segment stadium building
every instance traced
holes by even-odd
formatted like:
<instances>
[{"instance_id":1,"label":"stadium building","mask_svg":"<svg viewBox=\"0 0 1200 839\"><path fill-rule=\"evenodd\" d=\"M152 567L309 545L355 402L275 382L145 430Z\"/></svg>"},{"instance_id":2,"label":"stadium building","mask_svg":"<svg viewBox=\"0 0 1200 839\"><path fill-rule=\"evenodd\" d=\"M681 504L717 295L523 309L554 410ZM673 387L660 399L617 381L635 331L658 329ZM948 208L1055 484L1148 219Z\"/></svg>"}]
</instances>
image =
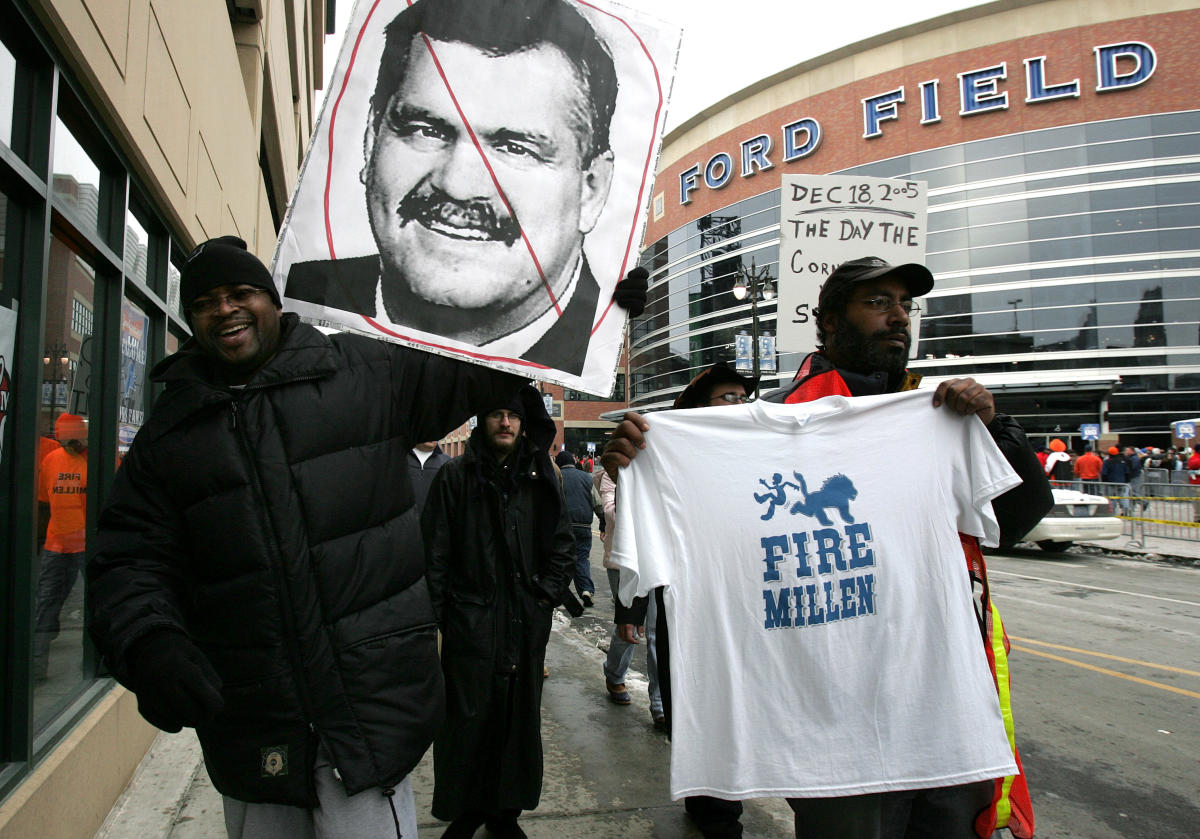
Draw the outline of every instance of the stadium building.
<instances>
[{"instance_id":1,"label":"stadium building","mask_svg":"<svg viewBox=\"0 0 1200 839\"><path fill-rule=\"evenodd\" d=\"M1166 446L1170 421L1196 415L1200 394L1200 112L1194 97L1200 81L1200 8L1193 2L1093 3L1082 0L1001 0L913 25L830 53L764 79L685 122L664 140L642 260L652 274L649 306L630 337L630 406L641 411L667 406L698 370L717 361L733 362L737 334L752 331L752 301L734 295L739 272L778 281L781 176L787 174L851 174L924 181L929 187L927 262L938 282L922 305L913 369L933 379L973 375L995 391L1001 409L1016 416L1031 435L1078 440L1081 423L1099 423L1105 439ZM763 386L790 379L808 347L785 347ZM777 302L762 298L756 305L760 330L774 331Z\"/></svg>"}]
</instances>

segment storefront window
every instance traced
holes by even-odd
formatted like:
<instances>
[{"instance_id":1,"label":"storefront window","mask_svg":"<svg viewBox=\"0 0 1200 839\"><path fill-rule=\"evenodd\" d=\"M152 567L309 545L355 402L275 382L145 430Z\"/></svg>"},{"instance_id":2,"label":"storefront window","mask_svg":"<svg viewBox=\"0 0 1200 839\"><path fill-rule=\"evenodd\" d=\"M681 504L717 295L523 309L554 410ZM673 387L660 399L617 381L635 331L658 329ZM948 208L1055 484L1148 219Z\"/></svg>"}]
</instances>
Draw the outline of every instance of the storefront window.
<instances>
[{"instance_id":1,"label":"storefront window","mask_svg":"<svg viewBox=\"0 0 1200 839\"><path fill-rule=\"evenodd\" d=\"M52 235L49 260L45 338L40 412L39 465L36 481L38 520L38 550L33 559L36 584L33 673L35 726L39 727L72 699L82 682L92 677L84 672L84 594L81 573L86 549L85 528L88 480L89 400L92 375L92 334L95 275L93 268L61 238Z\"/></svg>"},{"instance_id":2,"label":"storefront window","mask_svg":"<svg viewBox=\"0 0 1200 839\"><path fill-rule=\"evenodd\" d=\"M96 231L99 203L100 175L99 168L61 119L56 119L53 167L53 193L75 210L88 232Z\"/></svg>"}]
</instances>

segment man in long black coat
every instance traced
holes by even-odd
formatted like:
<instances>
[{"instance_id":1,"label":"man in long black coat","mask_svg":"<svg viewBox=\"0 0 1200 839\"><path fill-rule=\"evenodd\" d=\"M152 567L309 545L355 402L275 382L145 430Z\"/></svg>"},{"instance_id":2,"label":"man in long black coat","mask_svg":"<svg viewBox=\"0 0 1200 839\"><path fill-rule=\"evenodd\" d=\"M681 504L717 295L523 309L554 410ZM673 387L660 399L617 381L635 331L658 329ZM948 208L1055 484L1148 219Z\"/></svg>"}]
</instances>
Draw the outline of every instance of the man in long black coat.
<instances>
[{"instance_id":1,"label":"man in long black coat","mask_svg":"<svg viewBox=\"0 0 1200 839\"><path fill-rule=\"evenodd\" d=\"M450 839L472 836L483 822L496 837L525 837L517 822L520 812L538 806L542 775L540 708L543 666L554 606L567 591L574 564L573 541L561 485L547 453L555 428L534 388L526 386L516 400L481 414L465 453L438 471L421 520L426 542L428 580L436 616L442 632L442 661L447 693L447 720L434 742L435 791L432 810L434 817L453 822L443 836Z\"/></svg>"}]
</instances>

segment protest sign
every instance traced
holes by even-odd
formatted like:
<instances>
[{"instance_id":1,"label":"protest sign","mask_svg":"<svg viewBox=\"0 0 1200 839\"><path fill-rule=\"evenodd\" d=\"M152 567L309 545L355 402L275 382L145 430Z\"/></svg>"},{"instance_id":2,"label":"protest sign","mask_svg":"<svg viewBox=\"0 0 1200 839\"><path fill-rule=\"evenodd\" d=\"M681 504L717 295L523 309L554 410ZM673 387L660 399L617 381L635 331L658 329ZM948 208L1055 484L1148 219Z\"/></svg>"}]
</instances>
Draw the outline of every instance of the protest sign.
<instances>
[{"instance_id":1,"label":"protest sign","mask_svg":"<svg viewBox=\"0 0 1200 839\"><path fill-rule=\"evenodd\" d=\"M924 182L837 175L820 176L796 175L781 178L781 230L779 271L778 346L781 351L808 353L816 346L816 324L812 312L816 309L820 287L838 265L848 260L875 255L892 264L925 263L927 186ZM914 315L912 327L912 353L916 350L919 323Z\"/></svg>"},{"instance_id":2,"label":"protest sign","mask_svg":"<svg viewBox=\"0 0 1200 839\"><path fill-rule=\"evenodd\" d=\"M603 0L359 0L280 237L271 271L289 309L320 325L356 331L598 394L612 392L626 313L610 302L615 285L636 262L681 30Z\"/></svg>"}]
</instances>

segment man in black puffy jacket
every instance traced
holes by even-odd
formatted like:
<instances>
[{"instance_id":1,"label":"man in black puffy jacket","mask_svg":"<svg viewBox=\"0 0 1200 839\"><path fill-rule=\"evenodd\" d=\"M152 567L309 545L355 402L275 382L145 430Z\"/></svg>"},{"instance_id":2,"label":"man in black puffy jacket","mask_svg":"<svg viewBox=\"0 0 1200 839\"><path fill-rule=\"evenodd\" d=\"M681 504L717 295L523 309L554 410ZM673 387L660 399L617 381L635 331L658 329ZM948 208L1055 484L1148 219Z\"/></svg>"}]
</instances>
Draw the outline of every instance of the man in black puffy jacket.
<instances>
[{"instance_id":1,"label":"man in black puffy jacket","mask_svg":"<svg viewBox=\"0 0 1200 839\"><path fill-rule=\"evenodd\" d=\"M92 636L116 678L137 694L141 715L167 732L195 726L213 784L223 795L230 837L417 836L409 774L425 752L445 714L433 609L424 576L424 550L405 457L415 442L437 439L483 408L512 397L522 382L515 376L361 337L323 334L283 311L268 270L233 236L199 245L182 271L181 297L194 337L153 371L165 389L125 458L101 516L88 567Z\"/></svg>"}]
</instances>

